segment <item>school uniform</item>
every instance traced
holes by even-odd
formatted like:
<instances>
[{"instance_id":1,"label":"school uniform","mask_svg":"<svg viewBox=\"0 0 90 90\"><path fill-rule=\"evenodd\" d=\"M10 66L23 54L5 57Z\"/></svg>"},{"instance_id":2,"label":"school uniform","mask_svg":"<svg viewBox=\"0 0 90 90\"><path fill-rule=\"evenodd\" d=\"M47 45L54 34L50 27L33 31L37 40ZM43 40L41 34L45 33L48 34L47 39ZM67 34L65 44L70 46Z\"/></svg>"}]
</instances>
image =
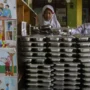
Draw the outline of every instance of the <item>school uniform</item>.
<instances>
[{"instance_id":1,"label":"school uniform","mask_svg":"<svg viewBox=\"0 0 90 90\"><path fill-rule=\"evenodd\" d=\"M90 34L90 23L85 23L81 25L75 29L72 30L71 33L73 35L77 34L86 35Z\"/></svg>"}]
</instances>

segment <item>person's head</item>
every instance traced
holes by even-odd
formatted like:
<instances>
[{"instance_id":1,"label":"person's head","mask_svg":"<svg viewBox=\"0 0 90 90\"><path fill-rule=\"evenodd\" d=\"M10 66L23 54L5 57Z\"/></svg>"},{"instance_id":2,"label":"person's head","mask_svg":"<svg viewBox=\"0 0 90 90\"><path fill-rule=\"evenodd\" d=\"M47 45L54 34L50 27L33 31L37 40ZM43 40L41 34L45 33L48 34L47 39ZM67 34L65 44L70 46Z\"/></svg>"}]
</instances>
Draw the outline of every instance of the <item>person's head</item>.
<instances>
[{"instance_id":1,"label":"person's head","mask_svg":"<svg viewBox=\"0 0 90 90\"><path fill-rule=\"evenodd\" d=\"M9 85L7 82L6 86L8 87Z\"/></svg>"},{"instance_id":2,"label":"person's head","mask_svg":"<svg viewBox=\"0 0 90 90\"><path fill-rule=\"evenodd\" d=\"M8 9L9 7L9 5L6 5L5 8Z\"/></svg>"},{"instance_id":3,"label":"person's head","mask_svg":"<svg viewBox=\"0 0 90 90\"><path fill-rule=\"evenodd\" d=\"M52 6L50 5L45 5L43 8L42 13L43 17L46 21L50 21L48 20L52 19L54 12L54 10Z\"/></svg>"},{"instance_id":4,"label":"person's head","mask_svg":"<svg viewBox=\"0 0 90 90\"><path fill-rule=\"evenodd\" d=\"M57 19L56 15L54 11L54 8L50 5L45 5L42 10L41 16L39 18L39 25L41 26L45 26L50 25L53 29L58 28L60 28L61 27Z\"/></svg>"}]
</instances>

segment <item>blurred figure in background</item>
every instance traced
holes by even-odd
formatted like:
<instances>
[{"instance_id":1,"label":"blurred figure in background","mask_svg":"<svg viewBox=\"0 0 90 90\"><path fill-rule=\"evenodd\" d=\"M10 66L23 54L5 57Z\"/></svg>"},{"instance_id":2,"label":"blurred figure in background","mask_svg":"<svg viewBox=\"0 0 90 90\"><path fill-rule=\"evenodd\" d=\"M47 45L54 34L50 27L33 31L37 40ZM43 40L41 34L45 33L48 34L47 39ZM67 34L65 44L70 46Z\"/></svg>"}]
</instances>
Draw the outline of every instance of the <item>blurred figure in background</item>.
<instances>
[{"instance_id":1,"label":"blurred figure in background","mask_svg":"<svg viewBox=\"0 0 90 90\"><path fill-rule=\"evenodd\" d=\"M78 34L83 35L89 35L90 33L90 23L85 23L81 25L75 29L72 29L71 32L72 35Z\"/></svg>"}]
</instances>

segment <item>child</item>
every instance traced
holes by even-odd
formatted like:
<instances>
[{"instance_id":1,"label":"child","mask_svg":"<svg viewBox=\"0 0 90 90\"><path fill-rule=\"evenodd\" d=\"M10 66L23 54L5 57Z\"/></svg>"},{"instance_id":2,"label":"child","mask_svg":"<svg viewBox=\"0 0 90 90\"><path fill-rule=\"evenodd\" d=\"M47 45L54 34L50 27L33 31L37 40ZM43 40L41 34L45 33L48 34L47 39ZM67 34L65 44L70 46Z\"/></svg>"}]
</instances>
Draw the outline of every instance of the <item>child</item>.
<instances>
[{"instance_id":1,"label":"child","mask_svg":"<svg viewBox=\"0 0 90 90\"><path fill-rule=\"evenodd\" d=\"M6 90L9 90L9 84L7 82L6 86Z\"/></svg>"},{"instance_id":2,"label":"child","mask_svg":"<svg viewBox=\"0 0 90 90\"><path fill-rule=\"evenodd\" d=\"M39 20L39 24L40 26L47 25L51 25L52 29L60 29L61 26L60 25L57 19L56 15L52 6L50 5L45 5L42 10L42 12Z\"/></svg>"},{"instance_id":3,"label":"child","mask_svg":"<svg viewBox=\"0 0 90 90\"><path fill-rule=\"evenodd\" d=\"M11 10L9 9L9 5L6 5L3 11L3 16L6 17L11 18Z\"/></svg>"},{"instance_id":4,"label":"child","mask_svg":"<svg viewBox=\"0 0 90 90\"><path fill-rule=\"evenodd\" d=\"M9 55L6 59L5 66L6 72L9 72L10 70L10 69L11 57Z\"/></svg>"},{"instance_id":5,"label":"child","mask_svg":"<svg viewBox=\"0 0 90 90\"><path fill-rule=\"evenodd\" d=\"M11 56L7 56L7 58L0 58L0 61L4 63L5 65L5 70L6 76L8 72L9 74L10 70L10 66L11 60L12 62Z\"/></svg>"}]
</instances>

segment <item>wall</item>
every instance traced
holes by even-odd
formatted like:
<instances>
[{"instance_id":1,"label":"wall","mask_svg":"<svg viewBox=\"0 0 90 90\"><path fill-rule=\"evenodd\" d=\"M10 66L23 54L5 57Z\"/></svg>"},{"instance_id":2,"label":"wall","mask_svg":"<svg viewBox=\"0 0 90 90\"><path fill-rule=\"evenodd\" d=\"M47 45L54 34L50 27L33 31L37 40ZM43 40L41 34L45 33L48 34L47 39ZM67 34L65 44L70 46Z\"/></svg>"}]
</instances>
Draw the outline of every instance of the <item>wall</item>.
<instances>
[{"instance_id":1,"label":"wall","mask_svg":"<svg viewBox=\"0 0 90 90\"><path fill-rule=\"evenodd\" d=\"M77 26L80 26L82 23L82 0L77 0Z\"/></svg>"},{"instance_id":2,"label":"wall","mask_svg":"<svg viewBox=\"0 0 90 90\"><path fill-rule=\"evenodd\" d=\"M70 0L72 1L74 5L72 9L70 6L70 3L67 4L67 26L74 27L78 26L77 25L77 7L76 3L77 5L77 0Z\"/></svg>"},{"instance_id":3,"label":"wall","mask_svg":"<svg viewBox=\"0 0 90 90\"><path fill-rule=\"evenodd\" d=\"M67 4L67 26L74 27L80 26L82 23L82 0L71 0L72 3L73 1L74 7L72 8L70 8L70 4L71 3Z\"/></svg>"}]
</instances>

